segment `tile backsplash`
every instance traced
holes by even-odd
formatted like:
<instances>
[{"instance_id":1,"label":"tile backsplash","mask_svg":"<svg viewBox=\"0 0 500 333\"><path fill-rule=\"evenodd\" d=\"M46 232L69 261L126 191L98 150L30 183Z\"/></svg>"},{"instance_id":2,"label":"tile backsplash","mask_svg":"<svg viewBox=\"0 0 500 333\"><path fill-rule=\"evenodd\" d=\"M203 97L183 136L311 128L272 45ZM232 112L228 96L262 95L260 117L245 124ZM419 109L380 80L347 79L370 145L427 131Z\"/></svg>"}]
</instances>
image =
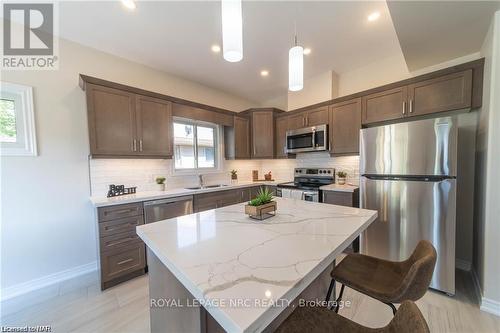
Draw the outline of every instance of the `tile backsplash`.
<instances>
[{"instance_id":1,"label":"tile backsplash","mask_svg":"<svg viewBox=\"0 0 500 333\"><path fill-rule=\"evenodd\" d=\"M173 174L172 160L150 159L90 159L89 164L91 191L91 196L106 196L109 184L123 184L127 187L137 186L137 191L147 191L156 190L155 178L160 175L167 178L166 183L167 188L178 188L194 186L198 186L198 177L194 175L179 175ZM297 167L329 167L348 172L348 183L359 184L359 156L337 157L331 158L328 153L308 153L306 154L298 154L296 159L280 160L223 160L223 167L221 172L204 174L205 183L209 184L230 182L230 170L234 169L238 170L238 179L242 181L250 181L252 177L252 170L259 170L259 175L263 176L264 172L272 171L274 180L283 181L293 181L293 170Z\"/></svg>"}]
</instances>

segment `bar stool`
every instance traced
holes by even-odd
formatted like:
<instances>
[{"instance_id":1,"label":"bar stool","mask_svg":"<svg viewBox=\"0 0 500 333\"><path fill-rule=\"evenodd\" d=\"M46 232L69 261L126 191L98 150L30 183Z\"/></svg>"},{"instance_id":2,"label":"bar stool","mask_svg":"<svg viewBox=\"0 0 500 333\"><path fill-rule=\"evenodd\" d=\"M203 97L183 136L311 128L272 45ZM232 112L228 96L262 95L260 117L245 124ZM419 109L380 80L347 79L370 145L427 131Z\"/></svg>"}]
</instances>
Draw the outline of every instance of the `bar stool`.
<instances>
[{"instance_id":1,"label":"bar stool","mask_svg":"<svg viewBox=\"0 0 500 333\"><path fill-rule=\"evenodd\" d=\"M424 295L429 287L432 277L437 257L436 251L434 247L429 241L421 240L411 255L407 260L400 262L394 262L376 258L360 254L352 254L348 255L332 270L331 274L332 280L328 291L326 300L329 301L336 281L342 284L334 312L338 312L339 306L344 291L345 285L355 290L380 301L390 306L394 315L396 312L396 308L393 303L400 303L406 300L416 301Z\"/></svg>"},{"instance_id":2,"label":"bar stool","mask_svg":"<svg viewBox=\"0 0 500 333\"><path fill-rule=\"evenodd\" d=\"M314 333L335 332L364 333L392 333L399 332L428 333L430 332L427 324L422 314L416 305L411 301L404 301L399 308L393 318L387 326L375 329L366 327L356 323L334 312L322 307L297 307L294 311L278 328L275 332L280 333L295 333L310 332Z\"/></svg>"}]
</instances>

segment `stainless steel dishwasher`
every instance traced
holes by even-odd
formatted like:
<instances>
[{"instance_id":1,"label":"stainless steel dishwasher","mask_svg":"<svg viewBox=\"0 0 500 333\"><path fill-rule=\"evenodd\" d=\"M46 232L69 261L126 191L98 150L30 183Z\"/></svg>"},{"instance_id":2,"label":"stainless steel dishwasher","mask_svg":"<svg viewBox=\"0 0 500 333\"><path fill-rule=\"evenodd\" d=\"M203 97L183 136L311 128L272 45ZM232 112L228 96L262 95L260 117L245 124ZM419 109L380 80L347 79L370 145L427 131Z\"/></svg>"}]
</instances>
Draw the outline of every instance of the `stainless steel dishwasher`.
<instances>
[{"instance_id":1,"label":"stainless steel dishwasher","mask_svg":"<svg viewBox=\"0 0 500 333\"><path fill-rule=\"evenodd\" d=\"M167 219L178 217L184 215L193 214L193 196L182 196L179 197L164 199L150 201L144 202L145 223L151 223Z\"/></svg>"}]
</instances>

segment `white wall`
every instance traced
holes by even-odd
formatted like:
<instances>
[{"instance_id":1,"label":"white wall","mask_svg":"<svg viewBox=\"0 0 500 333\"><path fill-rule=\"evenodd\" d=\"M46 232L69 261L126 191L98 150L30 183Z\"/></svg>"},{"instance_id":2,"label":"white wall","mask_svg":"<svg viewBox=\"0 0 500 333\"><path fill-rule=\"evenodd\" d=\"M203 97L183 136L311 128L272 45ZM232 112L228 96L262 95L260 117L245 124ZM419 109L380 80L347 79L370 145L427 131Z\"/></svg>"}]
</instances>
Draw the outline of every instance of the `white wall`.
<instances>
[{"instance_id":1,"label":"white wall","mask_svg":"<svg viewBox=\"0 0 500 333\"><path fill-rule=\"evenodd\" d=\"M500 209L498 202L500 195L500 177L497 176L500 169L500 156L498 150L500 138L500 11L497 11L481 50L481 54L486 58L483 97L483 106L481 110L477 134L476 175L476 195L475 228L474 232L475 240L474 267L477 273L483 296L481 308L487 311L500 315L500 261L498 257L500 250L500 225L499 221Z\"/></svg>"},{"instance_id":2,"label":"white wall","mask_svg":"<svg viewBox=\"0 0 500 333\"><path fill-rule=\"evenodd\" d=\"M292 110L317 103L330 100L338 96L338 75L333 71L327 71L304 81L304 88L299 91L288 91L288 97L287 110Z\"/></svg>"},{"instance_id":3,"label":"white wall","mask_svg":"<svg viewBox=\"0 0 500 333\"><path fill-rule=\"evenodd\" d=\"M34 87L34 101L39 157L1 157L1 285L2 289L58 272L91 263L96 261L96 237L93 210L89 202L90 189L88 156L89 152L85 94L78 86L78 74L82 73L146 89L237 111L251 107L256 104L213 89L89 48L71 42L60 40L60 68L56 71L2 71L2 80L27 85Z\"/></svg>"}]
</instances>

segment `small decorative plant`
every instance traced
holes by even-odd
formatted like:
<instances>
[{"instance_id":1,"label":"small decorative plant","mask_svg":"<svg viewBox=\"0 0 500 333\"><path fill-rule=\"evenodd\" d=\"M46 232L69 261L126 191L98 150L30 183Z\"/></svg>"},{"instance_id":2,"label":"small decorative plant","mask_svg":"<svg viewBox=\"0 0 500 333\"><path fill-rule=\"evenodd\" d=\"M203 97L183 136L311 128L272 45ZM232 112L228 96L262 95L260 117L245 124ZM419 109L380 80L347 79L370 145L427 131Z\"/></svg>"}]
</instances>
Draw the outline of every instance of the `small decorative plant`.
<instances>
[{"instance_id":1,"label":"small decorative plant","mask_svg":"<svg viewBox=\"0 0 500 333\"><path fill-rule=\"evenodd\" d=\"M338 171L337 174L338 180L338 184L340 185L344 185L346 181L347 173L343 171Z\"/></svg>"},{"instance_id":2,"label":"small decorative plant","mask_svg":"<svg viewBox=\"0 0 500 333\"><path fill-rule=\"evenodd\" d=\"M157 176L155 180L159 191L165 191L165 182L166 178L162 176Z\"/></svg>"},{"instance_id":3,"label":"small decorative plant","mask_svg":"<svg viewBox=\"0 0 500 333\"><path fill-rule=\"evenodd\" d=\"M257 194L256 198L252 199L249 203L249 205L254 206L258 206L266 204L271 202L273 198L272 192L267 188L262 188L262 186Z\"/></svg>"},{"instance_id":4,"label":"small decorative plant","mask_svg":"<svg viewBox=\"0 0 500 333\"><path fill-rule=\"evenodd\" d=\"M237 178L237 170L233 170L235 169L231 170L231 178L232 180L236 180Z\"/></svg>"},{"instance_id":5,"label":"small decorative plant","mask_svg":"<svg viewBox=\"0 0 500 333\"><path fill-rule=\"evenodd\" d=\"M277 204L276 201L273 201L273 196L271 191L267 188L260 188L260 189L256 197L249 202L245 207L245 213L249 215L250 217L255 219L262 220L274 216L277 208Z\"/></svg>"}]
</instances>

